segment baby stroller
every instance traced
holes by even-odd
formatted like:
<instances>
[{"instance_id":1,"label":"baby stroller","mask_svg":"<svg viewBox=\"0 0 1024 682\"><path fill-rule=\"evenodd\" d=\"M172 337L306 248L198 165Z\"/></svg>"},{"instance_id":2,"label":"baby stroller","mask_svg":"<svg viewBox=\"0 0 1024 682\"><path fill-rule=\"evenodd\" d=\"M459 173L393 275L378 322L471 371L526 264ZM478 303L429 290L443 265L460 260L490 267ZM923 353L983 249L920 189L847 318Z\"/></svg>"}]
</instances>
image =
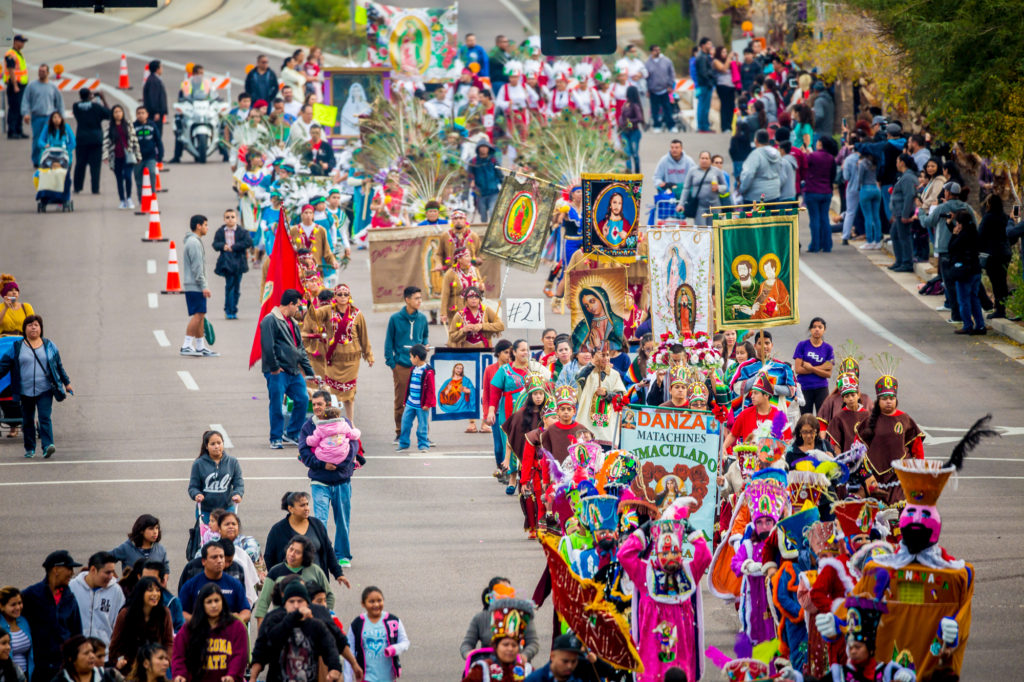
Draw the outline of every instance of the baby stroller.
<instances>
[{"instance_id":1,"label":"baby stroller","mask_svg":"<svg viewBox=\"0 0 1024 682\"><path fill-rule=\"evenodd\" d=\"M35 171L34 178L36 189L37 213L45 212L47 204L59 204L63 212L73 212L74 206L70 190L70 156L67 150L61 147L49 147L42 152L39 168Z\"/></svg>"}]
</instances>

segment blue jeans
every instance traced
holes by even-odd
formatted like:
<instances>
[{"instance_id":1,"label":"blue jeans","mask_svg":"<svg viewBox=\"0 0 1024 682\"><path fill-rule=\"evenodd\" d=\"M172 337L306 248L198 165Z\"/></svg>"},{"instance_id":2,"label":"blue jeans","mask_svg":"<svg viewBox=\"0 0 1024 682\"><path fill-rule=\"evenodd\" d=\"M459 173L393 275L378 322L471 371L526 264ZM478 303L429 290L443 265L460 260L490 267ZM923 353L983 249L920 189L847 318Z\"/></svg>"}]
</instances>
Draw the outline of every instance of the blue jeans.
<instances>
[{"instance_id":1,"label":"blue jeans","mask_svg":"<svg viewBox=\"0 0 1024 682\"><path fill-rule=\"evenodd\" d=\"M981 282L981 273L972 276L966 281L955 281L955 287L963 328L967 331L985 329L986 325L980 300L979 293Z\"/></svg>"},{"instance_id":2,"label":"blue jeans","mask_svg":"<svg viewBox=\"0 0 1024 682\"><path fill-rule=\"evenodd\" d=\"M627 173L640 173L640 164L639 149L642 132L638 129L621 132L621 136L623 143L623 151L627 158L626 163Z\"/></svg>"},{"instance_id":3,"label":"blue jeans","mask_svg":"<svg viewBox=\"0 0 1024 682\"><path fill-rule=\"evenodd\" d=\"M334 549L336 557L339 561L352 559L349 538L351 500L351 484L347 482L327 486L315 482L311 484L313 515L327 526L331 507L334 511L336 530L334 540Z\"/></svg>"},{"instance_id":4,"label":"blue jeans","mask_svg":"<svg viewBox=\"0 0 1024 682\"><path fill-rule=\"evenodd\" d=\"M867 243L881 243L881 231L879 211L879 206L882 196L878 187L874 185L870 185L860 188L859 197L859 207L864 218Z\"/></svg>"},{"instance_id":5,"label":"blue jeans","mask_svg":"<svg viewBox=\"0 0 1024 682\"><path fill-rule=\"evenodd\" d=\"M240 284L242 277L242 272L233 274L225 275L225 313L229 315L235 315L238 311L238 302L240 294Z\"/></svg>"},{"instance_id":6,"label":"blue jeans","mask_svg":"<svg viewBox=\"0 0 1024 682\"><path fill-rule=\"evenodd\" d=\"M133 164L127 164L124 157L114 159L114 171L119 199L123 201L131 198L132 190Z\"/></svg>"},{"instance_id":7,"label":"blue jeans","mask_svg":"<svg viewBox=\"0 0 1024 682\"><path fill-rule=\"evenodd\" d=\"M847 240L852 237L854 224L857 216L859 204L859 190L846 192L846 212L844 218L842 232L842 238Z\"/></svg>"},{"instance_id":8,"label":"blue jeans","mask_svg":"<svg viewBox=\"0 0 1024 682\"><path fill-rule=\"evenodd\" d=\"M477 194L477 210L480 215L482 222L487 223L497 201L499 193L493 193L495 194L483 195Z\"/></svg>"},{"instance_id":9,"label":"blue jeans","mask_svg":"<svg viewBox=\"0 0 1024 682\"><path fill-rule=\"evenodd\" d=\"M905 223L898 217L894 217L890 226L890 234L892 243L894 258L894 266L901 268L913 268L913 246L910 223Z\"/></svg>"},{"instance_id":10,"label":"blue jeans","mask_svg":"<svg viewBox=\"0 0 1024 682\"><path fill-rule=\"evenodd\" d=\"M804 198L808 211L810 223L811 241L808 250L812 252L830 252L832 248L831 226L829 215L829 206L833 195L825 193L805 193Z\"/></svg>"},{"instance_id":11,"label":"blue jeans","mask_svg":"<svg viewBox=\"0 0 1024 682\"><path fill-rule=\"evenodd\" d=\"M695 91L697 100L696 115L697 126L699 131L710 131L711 129L709 117L713 88L707 87L697 87Z\"/></svg>"},{"instance_id":12,"label":"blue jeans","mask_svg":"<svg viewBox=\"0 0 1024 682\"><path fill-rule=\"evenodd\" d=\"M308 398L305 381L303 374L291 374L283 371L277 374L264 373L268 387L269 403L270 441L281 440L283 432L294 440L298 440L300 430L306 418L306 409ZM285 432L283 403L285 395L293 400L293 409Z\"/></svg>"},{"instance_id":13,"label":"blue jeans","mask_svg":"<svg viewBox=\"0 0 1024 682\"><path fill-rule=\"evenodd\" d=\"M418 448L423 449L429 447L429 440L428 429L429 423L428 419L429 413L428 409L414 407L410 405L406 404L403 412L401 430L399 437L399 448L406 448L410 446L412 426L414 420L418 421L416 433Z\"/></svg>"},{"instance_id":14,"label":"blue jeans","mask_svg":"<svg viewBox=\"0 0 1024 682\"><path fill-rule=\"evenodd\" d=\"M891 222L891 208L889 200L891 196L891 191L894 185L881 185L882 207L884 211L886 224Z\"/></svg>"},{"instance_id":15,"label":"blue jeans","mask_svg":"<svg viewBox=\"0 0 1024 682\"><path fill-rule=\"evenodd\" d=\"M504 461L505 447L503 436L503 432L496 420L496 422L492 427L492 438L494 449L494 454L497 468L500 468L503 461Z\"/></svg>"},{"instance_id":16,"label":"blue jeans","mask_svg":"<svg viewBox=\"0 0 1024 682\"><path fill-rule=\"evenodd\" d=\"M52 413L53 395L52 391L46 391L42 394L32 397L21 394L20 401L22 412L22 423L23 441L26 452L36 450L36 412L38 409L38 424L41 443L43 449L53 444L53 436L51 415Z\"/></svg>"}]
</instances>

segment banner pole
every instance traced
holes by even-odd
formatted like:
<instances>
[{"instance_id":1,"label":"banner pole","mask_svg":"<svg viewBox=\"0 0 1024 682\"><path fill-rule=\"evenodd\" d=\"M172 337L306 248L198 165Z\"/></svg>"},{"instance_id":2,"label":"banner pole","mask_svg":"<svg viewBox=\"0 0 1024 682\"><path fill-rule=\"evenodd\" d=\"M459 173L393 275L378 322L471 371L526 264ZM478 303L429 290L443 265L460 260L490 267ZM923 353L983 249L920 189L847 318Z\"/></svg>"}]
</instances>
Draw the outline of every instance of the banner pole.
<instances>
[{"instance_id":1,"label":"banner pole","mask_svg":"<svg viewBox=\"0 0 1024 682\"><path fill-rule=\"evenodd\" d=\"M537 177L533 175L517 171L506 167L496 166L497 169L514 175L523 177L556 187L564 191L569 189L569 188L547 180Z\"/></svg>"}]
</instances>

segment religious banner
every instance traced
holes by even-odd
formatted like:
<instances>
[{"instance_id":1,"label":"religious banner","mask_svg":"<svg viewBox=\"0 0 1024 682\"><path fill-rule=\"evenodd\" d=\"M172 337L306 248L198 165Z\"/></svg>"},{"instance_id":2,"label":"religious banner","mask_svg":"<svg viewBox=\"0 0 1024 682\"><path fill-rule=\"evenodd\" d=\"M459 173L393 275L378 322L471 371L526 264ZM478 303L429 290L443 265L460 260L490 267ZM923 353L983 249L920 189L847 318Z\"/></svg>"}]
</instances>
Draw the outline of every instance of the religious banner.
<instances>
[{"instance_id":1,"label":"religious banner","mask_svg":"<svg viewBox=\"0 0 1024 682\"><path fill-rule=\"evenodd\" d=\"M532 272L536 272L542 257L544 248L552 228L552 216L559 193L554 185L528 177L510 174L504 180L482 244L482 252Z\"/></svg>"},{"instance_id":2,"label":"religious banner","mask_svg":"<svg viewBox=\"0 0 1024 682\"><path fill-rule=\"evenodd\" d=\"M715 233L715 316L718 329L748 329L799 323L798 292L798 270L799 252L798 229L799 213L794 203L792 210L787 208L784 212L766 211L752 215L744 213L716 213L713 222Z\"/></svg>"},{"instance_id":3,"label":"religious banner","mask_svg":"<svg viewBox=\"0 0 1024 682\"><path fill-rule=\"evenodd\" d=\"M712 247L712 230L708 228L680 227L649 228L646 235L648 259L652 331L656 339L668 332L680 339L686 332L714 332L711 301Z\"/></svg>"},{"instance_id":4,"label":"religious banner","mask_svg":"<svg viewBox=\"0 0 1024 682\"><path fill-rule=\"evenodd\" d=\"M322 71L324 79L324 103L334 107L334 120L327 129L329 137L356 138L360 135L360 118L369 115L372 111L372 102L378 93L386 98L390 98L390 71L386 68L362 68L325 66ZM314 104L314 118L318 105Z\"/></svg>"},{"instance_id":5,"label":"religious banner","mask_svg":"<svg viewBox=\"0 0 1024 682\"><path fill-rule=\"evenodd\" d=\"M583 174L581 178L583 190L583 252L588 253L596 252L624 262L631 262L635 259L639 236L638 227L641 221L640 201L642 188L642 174Z\"/></svg>"},{"instance_id":6,"label":"religious banner","mask_svg":"<svg viewBox=\"0 0 1024 682\"><path fill-rule=\"evenodd\" d=\"M493 349L483 349L437 348L431 356L430 363L435 372L436 405L432 410L431 421L449 421L481 418L482 377L487 366L494 362Z\"/></svg>"},{"instance_id":7,"label":"religious banner","mask_svg":"<svg viewBox=\"0 0 1024 682\"><path fill-rule=\"evenodd\" d=\"M373 229L366 231L370 258L370 276L373 307L374 312L393 312L404 306L403 291L406 286L419 286L424 294L423 310L439 308L443 274L432 269L436 254L440 251L445 229L434 226L414 226L410 227ZM487 258L478 263L477 267L484 282L484 293L489 305L497 305L501 280L501 262L493 258ZM484 226L469 226L479 238L484 230Z\"/></svg>"},{"instance_id":8,"label":"religious banner","mask_svg":"<svg viewBox=\"0 0 1024 682\"><path fill-rule=\"evenodd\" d=\"M458 57L457 30L458 4L436 8L413 8L399 7L365 0L369 65L389 67L394 77L429 83L451 82L457 78L460 64Z\"/></svg>"},{"instance_id":9,"label":"religious banner","mask_svg":"<svg viewBox=\"0 0 1024 682\"><path fill-rule=\"evenodd\" d=\"M629 451L639 464L640 470L632 485L634 493L641 499L651 499L662 512L678 497L690 496L697 500L697 507L690 512L689 519L694 528L703 532L709 544L713 539L717 504L720 424L710 412L694 410L640 406L628 406L621 412L620 447Z\"/></svg>"},{"instance_id":10,"label":"religious banner","mask_svg":"<svg viewBox=\"0 0 1024 682\"><path fill-rule=\"evenodd\" d=\"M558 551L559 536L541 531L539 538L546 557L550 575L552 600L556 611L577 637L603 660L619 669L641 672L643 666L631 637L628 619L616 611L614 605L604 600L602 590L594 581L582 578L573 572Z\"/></svg>"},{"instance_id":11,"label":"religious banner","mask_svg":"<svg viewBox=\"0 0 1024 682\"><path fill-rule=\"evenodd\" d=\"M618 267L591 269L582 267L568 272L567 298L569 303L572 330L571 339L574 352L585 346L592 350L605 347L609 349L629 350L625 338L624 325L629 313L626 307L627 291L626 268Z\"/></svg>"}]
</instances>

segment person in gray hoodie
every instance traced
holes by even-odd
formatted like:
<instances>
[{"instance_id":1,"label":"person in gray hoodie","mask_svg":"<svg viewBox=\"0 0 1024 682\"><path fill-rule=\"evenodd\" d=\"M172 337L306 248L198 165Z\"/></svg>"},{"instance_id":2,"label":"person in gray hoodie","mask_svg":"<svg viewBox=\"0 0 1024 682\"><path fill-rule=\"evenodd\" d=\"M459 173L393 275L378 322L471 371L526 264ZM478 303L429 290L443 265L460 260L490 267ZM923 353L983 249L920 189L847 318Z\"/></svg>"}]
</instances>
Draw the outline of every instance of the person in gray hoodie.
<instances>
[{"instance_id":1,"label":"person in gray hoodie","mask_svg":"<svg viewBox=\"0 0 1024 682\"><path fill-rule=\"evenodd\" d=\"M890 199L892 243L895 261L888 268L895 272L913 272L913 245L911 233L911 225L914 219L917 178L917 166L912 155L905 152L898 157L896 164L900 175L894 186Z\"/></svg>"},{"instance_id":2,"label":"person in gray hoodie","mask_svg":"<svg viewBox=\"0 0 1024 682\"><path fill-rule=\"evenodd\" d=\"M744 162L740 179L740 190L742 195L751 201L776 202L779 198L781 193L780 174L780 164L784 163L778 150L769 145L770 138L767 130L761 129L756 132L754 141L755 148Z\"/></svg>"},{"instance_id":3,"label":"person in gray hoodie","mask_svg":"<svg viewBox=\"0 0 1024 682\"><path fill-rule=\"evenodd\" d=\"M188 315L190 316L180 354L184 356L201 357L216 357L220 354L205 347L205 317L207 310L207 300L211 295L205 272L205 250L201 238L208 233L208 221L205 216L196 214L190 218L190 232L185 237L183 243L182 277Z\"/></svg>"},{"instance_id":4,"label":"person in gray hoodie","mask_svg":"<svg viewBox=\"0 0 1024 682\"><path fill-rule=\"evenodd\" d=\"M200 453L193 462L188 487L189 497L199 504L204 518L204 522L208 523L210 512L216 509L225 509L234 513L244 494L244 480L238 459L224 453L224 441L221 433L214 430L207 430L204 434Z\"/></svg>"},{"instance_id":5,"label":"person in gray hoodie","mask_svg":"<svg viewBox=\"0 0 1024 682\"><path fill-rule=\"evenodd\" d=\"M116 557L110 552L103 551L93 554L88 561L88 568L77 575L68 585L77 602L82 625L82 634L87 637L96 637L109 647L110 640L117 615L125 603L125 595L116 579Z\"/></svg>"},{"instance_id":6,"label":"person in gray hoodie","mask_svg":"<svg viewBox=\"0 0 1024 682\"><path fill-rule=\"evenodd\" d=\"M697 165L693 159L684 152L682 140L674 139L670 143L669 153L662 157L656 166L654 178L656 186L660 189L672 187L678 197L688 174Z\"/></svg>"},{"instance_id":7,"label":"person in gray hoodie","mask_svg":"<svg viewBox=\"0 0 1024 682\"><path fill-rule=\"evenodd\" d=\"M938 310L949 309L952 321L960 322L960 312L954 282L951 277L952 264L948 256L949 242L952 236L951 226L947 224L947 220L952 220L957 212L964 210L973 212L969 205L959 199L961 188L958 182L950 182L943 186L943 200L924 220L924 226L931 234L935 234L935 251L939 261L939 274L942 280L945 293L945 302Z\"/></svg>"}]
</instances>

